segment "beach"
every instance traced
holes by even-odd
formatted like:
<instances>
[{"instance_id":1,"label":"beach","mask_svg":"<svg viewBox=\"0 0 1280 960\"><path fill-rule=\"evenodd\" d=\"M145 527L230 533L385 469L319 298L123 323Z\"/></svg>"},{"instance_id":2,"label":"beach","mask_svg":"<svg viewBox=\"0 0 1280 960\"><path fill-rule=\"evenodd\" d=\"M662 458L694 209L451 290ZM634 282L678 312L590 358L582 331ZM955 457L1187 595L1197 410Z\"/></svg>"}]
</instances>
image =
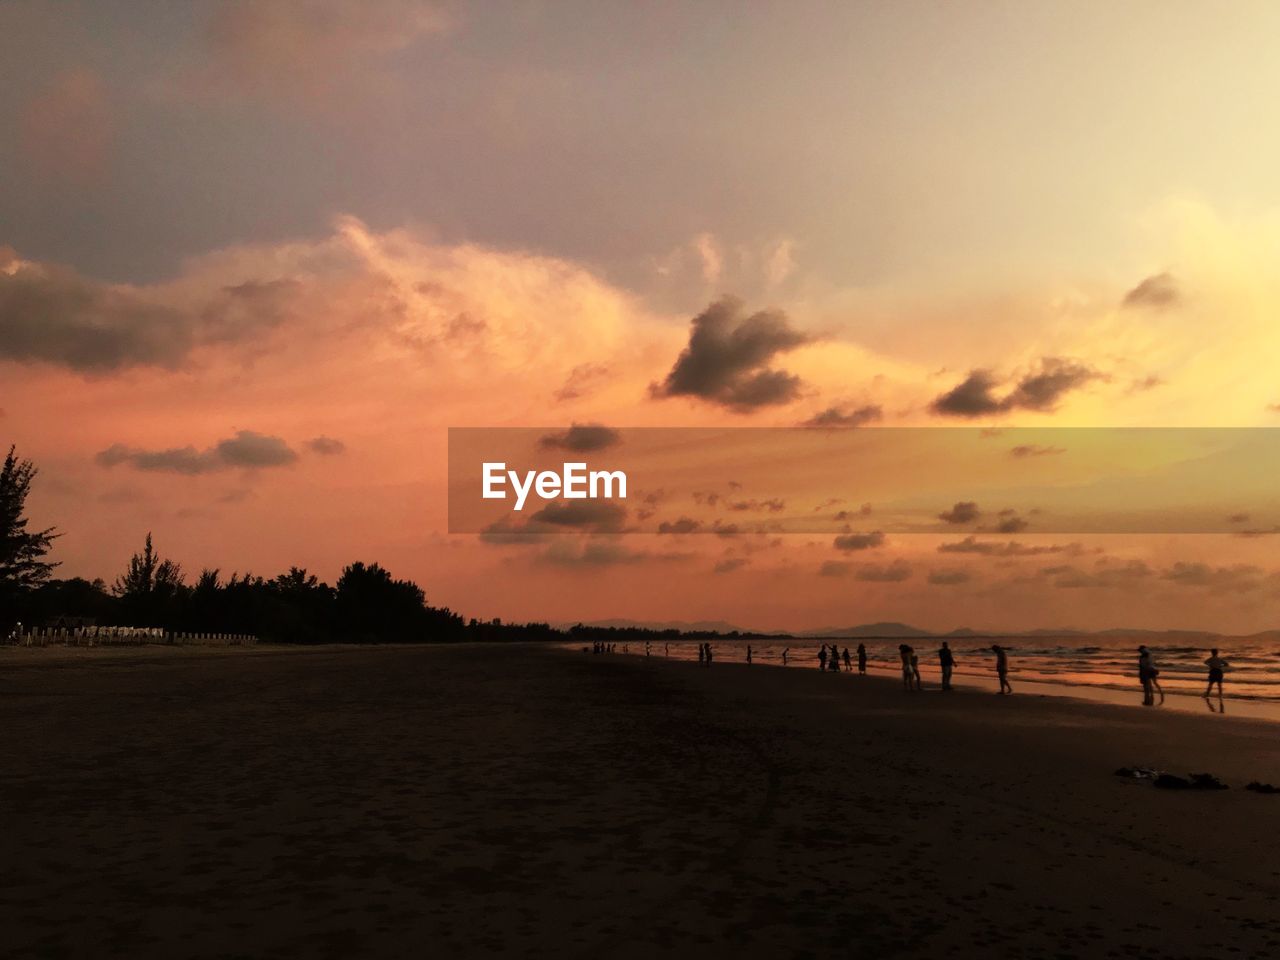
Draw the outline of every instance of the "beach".
<instances>
[{"instance_id":1,"label":"beach","mask_svg":"<svg viewBox=\"0 0 1280 960\"><path fill-rule=\"evenodd\" d=\"M585 653L546 645L444 646L0 651L0 762L7 827L0 837L0 917L13 956L420 956L1057 957L1271 957L1280 950L1280 798L1243 790L1251 779L1280 784L1280 726L1261 720L975 690L904 692L893 678ZM1229 791L1167 791L1112 775L1118 766L1218 775Z\"/></svg>"}]
</instances>

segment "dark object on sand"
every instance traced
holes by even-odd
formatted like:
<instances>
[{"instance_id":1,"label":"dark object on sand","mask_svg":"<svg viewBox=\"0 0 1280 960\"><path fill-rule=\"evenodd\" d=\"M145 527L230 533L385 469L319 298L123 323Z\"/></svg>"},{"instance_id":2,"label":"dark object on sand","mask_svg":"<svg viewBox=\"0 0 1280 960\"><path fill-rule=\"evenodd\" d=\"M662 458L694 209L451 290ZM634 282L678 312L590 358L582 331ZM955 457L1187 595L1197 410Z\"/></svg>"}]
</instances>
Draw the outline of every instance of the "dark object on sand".
<instances>
[{"instance_id":1,"label":"dark object on sand","mask_svg":"<svg viewBox=\"0 0 1280 960\"><path fill-rule=\"evenodd\" d=\"M1151 768L1143 767L1122 767L1113 772L1115 776L1131 779L1140 780L1154 780L1160 776L1159 772Z\"/></svg>"},{"instance_id":2,"label":"dark object on sand","mask_svg":"<svg viewBox=\"0 0 1280 960\"><path fill-rule=\"evenodd\" d=\"M1170 774L1162 774L1155 779L1154 784L1157 788L1168 789L1224 790L1229 787L1211 774L1190 774L1188 779Z\"/></svg>"},{"instance_id":3,"label":"dark object on sand","mask_svg":"<svg viewBox=\"0 0 1280 960\"><path fill-rule=\"evenodd\" d=\"M1246 785L1245 789L1259 793L1266 794L1280 794L1280 788L1268 783L1262 783L1257 781L1253 781Z\"/></svg>"}]
</instances>

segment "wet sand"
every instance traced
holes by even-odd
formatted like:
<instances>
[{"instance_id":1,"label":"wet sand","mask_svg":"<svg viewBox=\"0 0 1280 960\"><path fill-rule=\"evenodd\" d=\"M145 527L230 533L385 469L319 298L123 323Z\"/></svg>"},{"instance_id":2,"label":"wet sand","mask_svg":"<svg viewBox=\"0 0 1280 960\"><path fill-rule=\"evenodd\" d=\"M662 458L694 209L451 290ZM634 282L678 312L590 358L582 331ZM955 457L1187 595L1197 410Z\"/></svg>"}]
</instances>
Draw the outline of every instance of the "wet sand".
<instances>
[{"instance_id":1,"label":"wet sand","mask_svg":"<svg viewBox=\"0 0 1280 960\"><path fill-rule=\"evenodd\" d=\"M1255 720L970 691L905 694L894 680L722 664L713 667L525 646L0 652L0 770L6 826L0 834L0 928L12 955L157 957L364 956L1113 957L1272 957L1280 950L1280 798L1242 790L1251 778L1280 783L1280 726ZM1128 763L1219 775L1233 786L1224 792L1165 792L1111 776Z\"/></svg>"}]
</instances>

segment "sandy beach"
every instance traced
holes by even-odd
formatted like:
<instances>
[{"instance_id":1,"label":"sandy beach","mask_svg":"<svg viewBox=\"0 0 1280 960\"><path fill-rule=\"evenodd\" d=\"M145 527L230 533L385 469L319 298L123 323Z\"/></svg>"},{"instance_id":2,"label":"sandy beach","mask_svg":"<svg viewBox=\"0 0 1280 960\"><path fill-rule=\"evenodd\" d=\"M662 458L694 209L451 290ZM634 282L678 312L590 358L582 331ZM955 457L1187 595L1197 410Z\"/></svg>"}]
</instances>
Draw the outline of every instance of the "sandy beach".
<instances>
[{"instance_id":1,"label":"sandy beach","mask_svg":"<svg viewBox=\"0 0 1280 960\"><path fill-rule=\"evenodd\" d=\"M1273 957L1280 947L1280 798L1242 790L1251 779L1280 783L1280 727L1262 721L976 691L905 693L890 679L586 654L538 646L255 649L251 651L4 651L0 658L0 766L7 826L0 839L0 921L12 956L433 956L1070 957ZM1233 788L1222 792L1163 791L1112 776L1119 765L1216 774Z\"/></svg>"}]
</instances>

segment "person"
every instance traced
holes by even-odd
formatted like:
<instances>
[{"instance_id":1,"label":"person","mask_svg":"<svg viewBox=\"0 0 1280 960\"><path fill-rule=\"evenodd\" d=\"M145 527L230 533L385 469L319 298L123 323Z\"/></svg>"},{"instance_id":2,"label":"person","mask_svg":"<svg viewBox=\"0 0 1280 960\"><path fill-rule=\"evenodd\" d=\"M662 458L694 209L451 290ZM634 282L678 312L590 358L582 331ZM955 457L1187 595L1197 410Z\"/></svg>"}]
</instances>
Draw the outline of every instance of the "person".
<instances>
[{"instance_id":1,"label":"person","mask_svg":"<svg viewBox=\"0 0 1280 960\"><path fill-rule=\"evenodd\" d=\"M705 660L705 645L699 642L698 647L698 661L700 665L704 664Z\"/></svg>"},{"instance_id":2,"label":"person","mask_svg":"<svg viewBox=\"0 0 1280 960\"><path fill-rule=\"evenodd\" d=\"M664 657L669 657L669 643L664 643Z\"/></svg>"},{"instance_id":3,"label":"person","mask_svg":"<svg viewBox=\"0 0 1280 960\"><path fill-rule=\"evenodd\" d=\"M910 661L911 653L911 647L905 644L899 644L899 650L903 676L904 689L913 690L913 684L914 676Z\"/></svg>"},{"instance_id":4,"label":"person","mask_svg":"<svg viewBox=\"0 0 1280 960\"><path fill-rule=\"evenodd\" d=\"M824 642L817 656L819 663L819 667L820 671L826 671L827 651L827 646Z\"/></svg>"},{"instance_id":5,"label":"person","mask_svg":"<svg viewBox=\"0 0 1280 960\"><path fill-rule=\"evenodd\" d=\"M919 666L919 658L914 648L910 648L910 661L913 679L917 691L922 690L922 684Z\"/></svg>"},{"instance_id":6,"label":"person","mask_svg":"<svg viewBox=\"0 0 1280 960\"><path fill-rule=\"evenodd\" d=\"M852 668L851 656L847 645L843 650L842 656L845 672L851 672Z\"/></svg>"},{"instance_id":7,"label":"person","mask_svg":"<svg viewBox=\"0 0 1280 960\"><path fill-rule=\"evenodd\" d=\"M789 648L784 648L781 659L784 666L786 666L788 660Z\"/></svg>"},{"instance_id":8,"label":"person","mask_svg":"<svg viewBox=\"0 0 1280 960\"><path fill-rule=\"evenodd\" d=\"M1151 651L1144 645L1139 645L1138 650L1139 656L1138 671L1144 694L1143 705L1151 706L1155 704L1154 696L1157 691L1160 696L1160 705L1164 703L1164 695L1157 678L1159 671L1156 669Z\"/></svg>"},{"instance_id":9,"label":"person","mask_svg":"<svg viewBox=\"0 0 1280 960\"><path fill-rule=\"evenodd\" d=\"M996 670L1000 685L999 694L1012 693L1012 688L1007 678L1008 670L1008 664L1007 653L1001 645L997 644L993 644L991 648L996 655Z\"/></svg>"},{"instance_id":10,"label":"person","mask_svg":"<svg viewBox=\"0 0 1280 960\"><path fill-rule=\"evenodd\" d=\"M706 665L710 666L713 660L713 653L711 644L708 641L705 646L706 646Z\"/></svg>"},{"instance_id":11,"label":"person","mask_svg":"<svg viewBox=\"0 0 1280 960\"><path fill-rule=\"evenodd\" d=\"M941 669L941 690L948 691L952 690L951 681L951 677L954 664L954 658L947 641L943 641L942 646L938 652L939 661Z\"/></svg>"},{"instance_id":12,"label":"person","mask_svg":"<svg viewBox=\"0 0 1280 960\"><path fill-rule=\"evenodd\" d=\"M1208 685L1204 695L1206 699L1210 697L1213 687L1217 684L1219 700L1223 695L1223 685L1224 673L1229 664L1219 656L1218 648L1212 648L1210 657L1204 661L1209 670L1208 677Z\"/></svg>"},{"instance_id":13,"label":"person","mask_svg":"<svg viewBox=\"0 0 1280 960\"><path fill-rule=\"evenodd\" d=\"M865 644L860 642L857 647L858 671L860 675L866 675L867 653Z\"/></svg>"},{"instance_id":14,"label":"person","mask_svg":"<svg viewBox=\"0 0 1280 960\"><path fill-rule=\"evenodd\" d=\"M650 647L651 645L649 640L645 640L645 656L648 657L650 656Z\"/></svg>"},{"instance_id":15,"label":"person","mask_svg":"<svg viewBox=\"0 0 1280 960\"><path fill-rule=\"evenodd\" d=\"M752 646L748 644L746 648L746 662L748 665L752 665L753 655Z\"/></svg>"},{"instance_id":16,"label":"person","mask_svg":"<svg viewBox=\"0 0 1280 960\"><path fill-rule=\"evenodd\" d=\"M839 655L837 647L833 644L831 647L828 668L832 672L839 672Z\"/></svg>"}]
</instances>

